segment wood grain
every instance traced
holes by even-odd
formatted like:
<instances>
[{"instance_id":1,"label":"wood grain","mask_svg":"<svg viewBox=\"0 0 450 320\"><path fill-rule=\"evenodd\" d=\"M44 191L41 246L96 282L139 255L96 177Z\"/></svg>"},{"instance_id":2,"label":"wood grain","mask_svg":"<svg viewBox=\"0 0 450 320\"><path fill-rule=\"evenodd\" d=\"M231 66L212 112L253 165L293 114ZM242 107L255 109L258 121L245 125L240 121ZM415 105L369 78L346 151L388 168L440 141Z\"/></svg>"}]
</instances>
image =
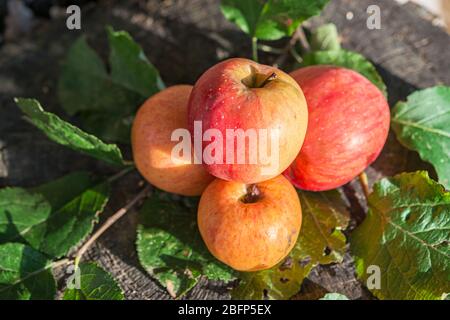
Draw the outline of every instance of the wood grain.
<instances>
[{"instance_id":1,"label":"wood grain","mask_svg":"<svg viewBox=\"0 0 450 320\"><path fill-rule=\"evenodd\" d=\"M116 28L128 30L142 46L150 59L157 67L168 85L182 83L193 84L200 74L216 62L229 57L251 55L250 40L233 25L223 19L218 7L218 1L195 0L149 1L121 1L109 0L83 9L82 32L67 31L64 18L43 22L28 36L9 43L0 48L0 161L0 187L8 185L32 186L58 177L75 170L86 169L102 174L110 173L110 169L88 158L54 144L24 121L12 101L13 96L37 97L48 110L66 117L58 105L56 90L60 64L68 47L81 32L87 34L89 42L106 57L107 49L104 25L109 24ZM347 0L335 0L328 6L323 15L310 23L310 28L329 20L336 24L342 37L344 47L362 53L375 63L388 87L390 105L404 98L414 90L442 83L450 86L450 38L446 32L432 25L423 10L411 4L402 7L390 0L377 0L382 12L382 30L370 30L366 28L366 7L374 2L370 0L351 1ZM138 262L135 247L135 232L138 214L134 211L128 214L101 237L86 255L86 259L96 261L117 278L128 299L170 299L169 295L147 275ZM369 299L372 295L355 279L353 261L348 254L343 264L315 267L299 294L298 299L315 297L328 291L342 293L353 299ZM392 133L382 155L368 171L370 183L384 176L420 168L433 169L421 162L416 153L408 151L398 144ZM114 187L114 196L101 220L119 208L137 192L140 176L134 174L121 181ZM188 299L229 299L229 284L202 280L200 284L184 298ZM358 183L353 182L344 187L353 217L353 226L365 216L365 202ZM61 286L65 278L64 269L56 272ZM352 11L355 17L348 21L345 14ZM268 63L273 57L261 55ZM130 157L129 149L125 154Z\"/></svg>"}]
</instances>

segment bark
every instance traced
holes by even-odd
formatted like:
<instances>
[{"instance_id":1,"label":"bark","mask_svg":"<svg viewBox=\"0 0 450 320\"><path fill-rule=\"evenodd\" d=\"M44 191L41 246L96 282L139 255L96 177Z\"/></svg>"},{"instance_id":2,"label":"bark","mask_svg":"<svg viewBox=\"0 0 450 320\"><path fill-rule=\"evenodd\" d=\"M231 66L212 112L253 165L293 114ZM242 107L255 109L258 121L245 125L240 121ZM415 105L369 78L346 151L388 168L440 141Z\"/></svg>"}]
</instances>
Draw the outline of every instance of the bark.
<instances>
[{"instance_id":1,"label":"bark","mask_svg":"<svg viewBox=\"0 0 450 320\"><path fill-rule=\"evenodd\" d=\"M2 108L0 119L0 187L9 185L32 186L51 180L73 171L84 169L108 174L108 168L95 161L59 146L47 140L45 136L23 120L12 99L16 96L37 97L48 110L67 118L57 104L57 82L61 62L69 46L82 33L87 34L89 42L106 57L107 49L104 25L110 24L116 29L126 29L142 45L149 58L156 66L167 84L194 83L200 74L213 64L228 57L251 56L250 39L222 17L217 1L196 0L188 1L119 1L109 0L83 8L81 32L66 30L64 16L50 21L41 21L32 34L8 43L0 48L0 104ZM450 60L445 53L450 52L450 37L445 31L432 25L430 15L414 5L401 6L390 0L377 0L381 10L381 30L368 30L366 26L366 9L373 1L334 0L322 15L309 23L310 28L327 21L337 24L345 48L360 52L374 62L388 87L391 107L414 90L440 84L450 85ZM113 274L123 288L128 299L171 299L167 292L150 278L139 264L135 248L136 212L132 211L105 233L87 253L85 259L96 261ZM297 298L317 297L326 292L340 292L353 299L371 298L370 294L354 276L354 268L350 255L346 255L344 263L338 265L320 266L313 270ZM388 143L379 159L368 170L370 184L384 176L424 168L433 171L430 166L421 162L416 153L408 151L399 144L391 132ZM113 198L102 218L102 222L136 193L140 177L136 174L129 176L116 185ZM229 299L229 284L202 280L200 284L184 298L188 299ZM343 188L350 204L354 225L364 218L366 208L362 190L356 180ZM64 278L64 270L58 270L57 274L60 284ZM348 11L354 12L352 21L345 18ZM262 62L271 58L262 54ZM78 119L69 119L76 124ZM130 158L129 149L125 156Z\"/></svg>"}]
</instances>

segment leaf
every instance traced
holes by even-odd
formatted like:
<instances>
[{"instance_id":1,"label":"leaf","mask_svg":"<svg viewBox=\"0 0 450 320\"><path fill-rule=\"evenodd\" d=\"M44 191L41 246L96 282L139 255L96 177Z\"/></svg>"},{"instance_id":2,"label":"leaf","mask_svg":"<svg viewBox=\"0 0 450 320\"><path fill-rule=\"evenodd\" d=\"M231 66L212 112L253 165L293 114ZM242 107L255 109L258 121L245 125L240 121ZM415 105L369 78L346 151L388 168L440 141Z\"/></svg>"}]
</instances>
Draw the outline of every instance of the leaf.
<instances>
[{"instance_id":1,"label":"leaf","mask_svg":"<svg viewBox=\"0 0 450 320\"><path fill-rule=\"evenodd\" d=\"M227 19L236 24L245 32L251 36L263 40L276 40L286 36L291 36L300 24L304 21L313 16L318 15L330 0L270 0L266 1L262 0L221 0L221 11Z\"/></svg>"},{"instance_id":2,"label":"leaf","mask_svg":"<svg viewBox=\"0 0 450 320\"><path fill-rule=\"evenodd\" d=\"M34 189L28 190L17 188L0 189L0 243L11 242L19 242L24 243L52 257L57 258L65 255L92 231L94 223L98 221L98 213L103 211L108 199L109 186L105 183L95 185L87 173L74 173Z\"/></svg>"},{"instance_id":3,"label":"leaf","mask_svg":"<svg viewBox=\"0 0 450 320\"><path fill-rule=\"evenodd\" d=\"M164 199L164 193L157 193L147 200L140 212L140 223L138 227L137 248L140 263L152 277L158 280L162 286L167 288L171 295L179 297L194 287L202 274L210 279L228 281L234 279L234 272L226 266L214 258L208 251L202 240L197 227L196 216L196 208L192 208L169 199Z\"/></svg>"},{"instance_id":4,"label":"leaf","mask_svg":"<svg viewBox=\"0 0 450 320\"><path fill-rule=\"evenodd\" d=\"M64 109L70 115L79 114L83 120L84 128L88 131L108 141L113 141L129 143L129 137L132 120L136 110L147 98L165 87L156 68L147 59L142 49L131 37L126 31L114 31L110 26L107 30L110 49L109 61L110 73L98 55L87 43L84 37L79 38L69 50L59 83L59 98Z\"/></svg>"},{"instance_id":5,"label":"leaf","mask_svg":"<svg viewBox=\"0 0 450 320\"><path fill-rule=\"evenodd\" d=\"M45 256L27 245L16 243L8 243L0 245L0 299L5 300L45 300L54 299L56 292L56 285L55 280L50 269L52 263Z\"/></svg>"},{"instance_id":6,"label":"leaf","mask_svg":"<svg viewBox=\"0 0 450 320\"><path fill-rule=\"evenodd\" d=\"M358 53L341 49L342 50L322 51L316 51L308 53L304 56L303 66L318 65L334 65L351 69L358 72L364 76L382 91L385 96L387 96L387 89L382 79L371 62L366 59L365 57Z\"/></svg>"},{"instance_id":7,"label":"leaf","mask_svg":"<svg viewBox=\"0 0 450 320\"><path fill-rule=\"evenodd\" d=\"M302 207L302 225L299 237L295 246L286 260L271 269L257 272L241 273L239 277L241 281L239 285L232 293L233 298L240 299L264 299L266 296L271 299L289 299L299 291L303 281L314 267L320 264L328 264L342 261L346 245L346 239L342 231L348 226L349 216L346 207L338 191L332 191L316 193L299 191L300 200Z\"/></svg>"},{"instance_id":8,"label":"leaf","mask_svg":"<svg viewBox=\"0 0 450 320\"><path fill-rule=\"evenodd\" d=\"M316 29L312 34L311 39L311 49L315 51L332 51L341 49L340 41L338 32L335 24L330 23L321 26Z\"/></svg>"},{"instance_id":9,"label":"leaf","mask_svg":"<svg viewBox=\"0 0 450 320\"><path fill-rule=\"evenodd\" d=\"M110 274L94 263L81 263L79 266L79 270L77 276L79 276L79 283L74 281L73 285L79 284L79 288L67 288L64 292L63 300L124 300L124 295L122 290Z\"/></svg>"},{"instance_id":10,"label":"leaf","mask_svg":"<svg viewBox=\"0 0 450 320\"><path fill-rule=\"evenodd\" d=\"M160 77L157 69L150 63L142 49L132 38L126 31L115 31L110 27L107 28L110 48L110 53L111 79L113 83L119 84L123 87L140 94L143 98L147 98L161 90L164 89L164 85Z\"/></svg>"},{"instance_id":11,"label":"leaf","mask_svg":"<svg viewBox=\"0 0 450 320\"><path fill-rule=\"evenodd\" d=\"M83 127L89 132L101 138L105 141L112 141L124 144L130 144L130 137L131 127L134 119L134 115L127 115L120 117L115 114L106 112L106 113L97 112L83 112L81 115L83 123Z\"/></svg>"},{"instance_id":12,"label":"leaf","mask_svg":"<svg viewBox=\"0 0 450 320\"><path fill-rule=\"evenodd\" d=\"M432 164L436 170L441 184L450 190L450 87L440 86L435 87L415 92L408 97L406 102L399 102L394 108L392 114L392 127L395 132L398 139L405 147L418 152L422 159Z\"/></svg>"},{"instance_id":13,"label":"leaf","mask_svg":"<svg viewBox=\"0 0 450 320\"><path fill-rule=\"evenodd\" d=\"M323 298L319 299L320 300L349 300L345 295L337 293L326 293Z\"/></svg>"},{"instance_id":14,"label":"leaf","mask_svg":"<svg viewBox=\"0 0 450 320\"><path fill-rule=\"evenodd\" d=\"M44 110L38 101L34 99L16 98L15 101L20 109L26 114L28 120L45 133L47 137L55 142L75 150L86 154L114 165L123 165L123 158L120 150L116 145L110 144L106 144L94 136L86 133L69 123L64 121L55 115Z\"/></svg>"},{"instance_id":15,"label":"leaf","mask_svg":"<svg viewBox=\"0 0 450 320\"><path fill-rule=\"evenodd\" d=\"M246 33L253 37L256 33L259 19L265 5L266 1L262 0L256 0L252 1L248 0L241 1L229 0L221 0L221 10L226 19L227 19L234 23Z\"/></svg>"},{"instance_id":16,"label":"leaf","mask_svg":"<svg viewBox=\"0 0 450 320\"><path fill-rule=\"evenodd\" d=\"M380 289L371 289L374 295L381 299L404 299L408 300L423 299L441 299L443 295L450 292L450 193L444 191L443 187L429 178L427 172L404 173L391 178L385 178L374 185L374 191L369 197L369 209L367 217L359 227L355 229L350 239L351 249L355 260L358 277L366 282L371 274L366 271L369 266L378 266L381 272Z\"/></svg>"},{"instance_id":17,"label":"leaf","mask_svg":"<svg viewBox=\"0 0 450 320\"><path fill-rule=\"evenodd\" d=\"M0 190L0 244L19 239L22 232L26 232L30 225L37 225L49 218L51 211L51 207L43 195L31 193L24 189L18 188L5 188Z\"/></svg>"}]
</instances>

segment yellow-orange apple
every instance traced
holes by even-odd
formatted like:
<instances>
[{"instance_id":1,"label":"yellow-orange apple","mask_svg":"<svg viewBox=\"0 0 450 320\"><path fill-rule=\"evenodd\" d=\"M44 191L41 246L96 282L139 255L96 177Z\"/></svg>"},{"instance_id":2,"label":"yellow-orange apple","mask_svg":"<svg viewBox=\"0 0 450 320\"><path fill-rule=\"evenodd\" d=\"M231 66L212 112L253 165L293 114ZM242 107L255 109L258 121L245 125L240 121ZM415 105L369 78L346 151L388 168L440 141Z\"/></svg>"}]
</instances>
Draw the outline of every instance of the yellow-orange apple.
<instances>
[{"instance_id":1,"label":"yellow-orange apple","mask_svg":"<svg viewBox=\"0 0 450 320\"><path fill-rule=\"evenodd\" d=\"M202 195L198 210L198 224L201 235L209 250L217 259L237 270L244 271L256 271L270 268L278 263L287 256L295 244L300 230L302 217L300 201L296 190L286 178L281 175L261 183L247 185L239 182L233 182L216 179L208 186Z\"/></svg>"},{"instance_id":2,"label":"yellow-orange apple","mask_svg":"<svg viewBox=\"0 0 450 320\"><path fill-rule=\"evenodd\" d=\"M196 82L190 98L188 111L189 121L188 125L194 140L197 157L202 158L208 172L221 179L229 181L236 181L249 184L264 181L279 175L286 169L295 158L301 148L305 135L308 119L306 102L301 89L294 79L279 69L257 63L248 59L234 58L222 62L210 68ZM202 132L208 137L198 138L198 131ZM221 135L223 141L216 136Z\"/></svg>"},{"instance_id":3,"label":"yellow-orange apple","mask_svg":"<svg viewBox=\"0 0 450 320\"><path fill-rule=\"evenodd\" d=\"M132 127L132 147L134 160L137 168L148 182L165 191L182 195L193 196L200 195L211 181L213 177L206 172L202 165L196 164L189 160L184 162L173 158L172 151L177 142L171 140L172 134L176 129L187 129L187 104L193 86L185 85L176 85L168 88L150 97L141 107L138 111Z\"/></svg>"}]
</instances>

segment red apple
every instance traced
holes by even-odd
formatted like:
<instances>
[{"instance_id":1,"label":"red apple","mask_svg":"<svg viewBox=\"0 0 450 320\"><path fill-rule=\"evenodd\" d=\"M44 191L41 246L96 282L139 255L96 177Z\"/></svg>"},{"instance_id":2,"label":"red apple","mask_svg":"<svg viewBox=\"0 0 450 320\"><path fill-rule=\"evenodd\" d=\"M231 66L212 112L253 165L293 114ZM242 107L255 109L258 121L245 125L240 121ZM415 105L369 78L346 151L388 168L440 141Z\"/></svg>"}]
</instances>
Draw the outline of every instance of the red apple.
<instances>
[{"instance_id":1,"label":"red apple","mask_svg":"<svg viewBox=\"0 0 450 320\"><path fill-rule=\"evenodd\" d=\"M208 163L204 156L208 146L217 140L215 138L196 145L196 150L200 150L198 158L202 159L209 173L224 180L246 183L255 183L275 177L282 173L295 158L300 149L304 139L307 123L307 109L304 96L298 84L287 74L282 71L270 66L262 65L247 59L236 58L224 61L212 67L203 74L196 83L190 97L188 115L189 127L195 143L199 143L195 133L195 121L201 121L200 130L204 133L210 129L215 129L223 136L223 142L215 151L211 152L217 159ZM228 148L225 142L227 135L227 130L240 130L257 133L257 143L251 144L246 137L244 143L235 137L230 138ZM278 146L272 143L271 134L276 134L278 129ZM245 161L238 161L238 153L245 156ZM268 153L261 146L263 142L267 142ZM269 159L262 159L261 154L266 154ZM231 152L232 156L226 153Z\"/></svg>"},{"instance_id":2,"label":"red apple","mask_svg":"<svg viewBox=\"0 0 450 320\"><path fill-rule=\"evenodd\" d=\"M302 149L293 163L284 173L287 178L299 188L314 191L334 189L350 181L362 172L377 158L383 147L387 138L390 121L390 115L388 103L380 90L366 78L354 71L343 68L331 66L312 66L296 70L290 74L301 87L306 97L309 114L308 129Z\"/></svg>"},{"instance_id":3,"label":"red apple","mask_svg":"<svg viewBox=\"0 0 450 320\"><path fill-rule=\"evenodd\" d=\"M300 200L295 189L287 179L281 175L270 180L256 184L248 185L238 182L230 182L218 179L214 180L206 189L202 195L198 210L198 224L201 235L210 252L219 260L237 270L244 271L254 271L267 269L275 265L288 255L295 244L300 230L302 218Z\"/></svg>"}]
</instances>

